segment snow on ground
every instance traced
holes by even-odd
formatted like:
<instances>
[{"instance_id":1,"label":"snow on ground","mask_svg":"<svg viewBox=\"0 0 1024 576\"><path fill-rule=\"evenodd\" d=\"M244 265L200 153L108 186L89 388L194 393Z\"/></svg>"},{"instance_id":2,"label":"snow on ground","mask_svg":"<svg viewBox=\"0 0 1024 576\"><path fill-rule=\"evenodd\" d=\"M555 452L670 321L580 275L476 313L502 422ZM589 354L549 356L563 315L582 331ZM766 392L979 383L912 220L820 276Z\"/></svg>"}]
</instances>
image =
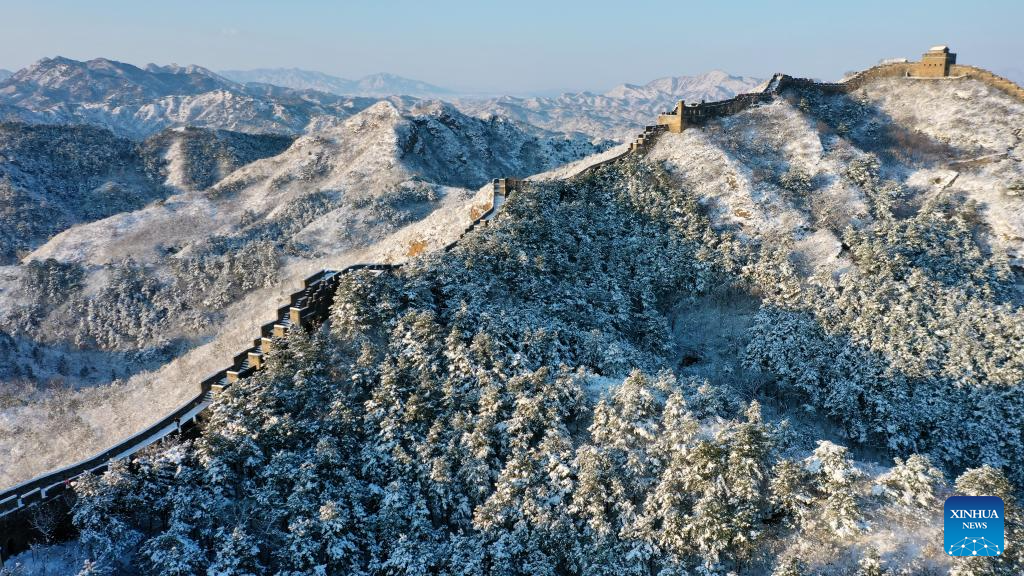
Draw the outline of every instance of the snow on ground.
<instances>
[{"instance_id":1,"label":"snow on ground","mask_svg":"<svg viewBox=\"0 0 1024 576\"><path fill-rule=\"evenodd\" d=\"M164 155L164 159L167 163L167 176L165 182L166 185L179 190L188 189L185 163L184 142L180 139L176 139L168 148Z\"/></svg>"},{"instance_id":2,"label":"snow on ground","mask_svg":"<svg viewBox=\"0 0 1024 576\"><path fill-rule=\"evenodd\" d=\"M10 558L0 567L0 573L12 576L66 576L78 573L88 556L80 543L74 541L46 546L41 545Z\"/></svg>"},{"instance_id":3,"label":"snow on ground","mask_svg":"<svg viewBox=\"0 0 1024 576\"><path fill-rule=\"evenodd\" d=\"M629 143L616 146L597 154L566 164L555 169L534 175L530 179L536 181L544 181L568 179L599 163L621 155L629 149Z\"/></svg>"},{"instance_id":4,"label":"snow on ground","mask_svg":"<svg viewBox=\"0 0 1024 576\"><path fill-rule=\"evenodd\" d=\"M873 82L857 93L857 97L866 96L870 103L897 123L921 132L939 141L948 143L967 153L980 154L1005 151L1019 144L1024 123L1024 104L1001 91L975 80L967 79L910 80L890 77Z\"/></svg>"},{"instance_id":5,"label":"snow on ground","mask_svg":"<svg viewBox=\"0 0 1024 576\"><path fill-rule=\"evenodd\" d=\"M708 206L716 225L733 230L745 237L752 238L781 233L791 234L807 225L806 217L785 202L778 187L765 180L758 171L759 166L755 163L749 164L732 154L714 135L702 130L687 130L680 134L664 133L647 156L651 160L661 162L680 186L695 193ZM799 123L803 120L789 112L783 104L776 103L758 110L747 126L742 126L735 118L723 129L727 131L738 126L744 133L753 130L752 123L777 122ZM788 139L784 149L795 151L794 156L805 154L804 149L814 147L809 141L799 145ZM816 140L810 129L792 131L805 140ZM815 157L802 163L811 165ZM748 138L757 138L755 134L749 134Z\"/></svg>"},{"instance_id":6,"label":"snow on ground","mask_svg":"<svg viewBox=\"0 0 1024 576\"><path fill-rule=\"evenodd\" d=\"M413 176L408 170L396 169L393 159L397 139L393 128L399 112L389 103L380 103L337 127L300 138L282 154L255 162L232 173L213 189L226 192L196 191L183 193L138 211L120 214L82 226L72 228L56 236L28 257L39 260L46 257L97 264L118 260L129 256L140 262L150 262L167 258L162 247L188 244L196 239L199 230L205 237L230 234L241 228L242 214L249 213L271 218L290 204L317 190L332 190L341 194L361 188L372 193L397 185Z\"/></svg>"},{"instance_id":7,"label":"snow on ground","mask_svg":"<svg viewBox=\"0 0 1024 576\"><path fill-rule=\"evenodd\" d=\"M130 257L141 263L151 262L167 256L160 247L184 244L194 239L198 229L214 233L223 229L229 215L198 192L186 192L168 198L165 202L152 204L140 210L122 213L97 221L73 227L55 236L27 256L25 260L41 260L50 258L89 265L98 265L114 262Z\"/></svg>"},{"instance_id":8,"label":"snow on ground","mask_svg":"<svg viewBox=\"0 0 1024 576\"><path fill-rule=\"evenodd\" d=\"M934 184L945 185L946 194L963 194L979 203L986 220L991 227L996 246L1008 252L1018 264L1024 266L1024 192L1007 189L1014 184L1024 189L1024 104L1002 92L981 82L964 78L937 81L888 79L869 85L865 91L868 101L897 122L954 147L959 154L944 166L935 167L935 177L944 180ZM912 174L907 184L918 184L921 177ZM951 172L958 173L954 181L950 177ZM932 176L926 170L924 177Z\"/></svg>"}]
</instances>

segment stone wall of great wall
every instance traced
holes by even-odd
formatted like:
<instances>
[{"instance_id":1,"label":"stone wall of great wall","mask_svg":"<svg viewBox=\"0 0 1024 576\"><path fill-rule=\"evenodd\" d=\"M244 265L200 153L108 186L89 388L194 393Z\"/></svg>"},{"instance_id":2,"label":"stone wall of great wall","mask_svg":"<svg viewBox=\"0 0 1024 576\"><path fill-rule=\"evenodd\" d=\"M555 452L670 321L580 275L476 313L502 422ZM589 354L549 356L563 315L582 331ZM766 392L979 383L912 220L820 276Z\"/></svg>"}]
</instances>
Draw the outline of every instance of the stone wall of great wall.
<instances>
[{"instance_id":1,"label":"stone wall of great wall","mask_svg":"<svg viewBox=\"0 0 1024 576\"><path fill-rule=\"evenodd\" d=\"M966 65L951 65L949 77L923 77L915 75L916 63L910 62L899 62L879 65L860 72L839 83L824 83L804 78L796 78L786 75L781 75L778 92L788 88L806 88L828 93L851 93L878 79L889 78L906 78L912 80L930 81L939 78L947 78L953 80L960 78L970 78L1002 91L1024 103L1024 88L1010 80L978 67Z\"/></svg>"},{"instance_id":2,"label":"stone wall of great wall","mask_svg":"<svg viewBox=\"0 0 1024 576\"><path fill-rule=\"evenodd\" d=\"M952 65L951 70L951 76L962 76L980 81L990 86L1003 91L1024 103L1024 88L1009 79L999 76L981 68L967 65Z\"/></svg>"},{"instance_id":3,"label":"stone wall of great wall","mask_svg":"<svg viewBox=\"0 0 1024 576\"><path fill-rule=\"evenodd\" d=\"M788 89L810 89L829 94L845 94L854 92L877 80L887 78L903 78L926 81L945 78L953 79L962 78L974 79L1004 92L1024 103L1024 88L1007 79L977 67L953 64L949 65L949 76L919 76L920 63L906 61L881 64L859 72L840 82L832 83L819 82L812 79L794 77L784 74L775 74L762 91L738 95L733 98L717 102L688 105L680 100L675 109L658 116L658 126L648 126L646 131L631 145L631 151L645 148L656 135L664 131L680 132L691 126L699 126L710 120L735 114L757 104L768 102L778 94Z\"/></svg>"},{"instance_id":4,"label":"stone wall of great wall","mask_svg":"<svg viewBox=\"0 0 1024 576\"><path fill-rule=\"evenodd\" d=\"M33 506L48 503L61 503L66 513L70 500L60 498L70 494L70 485L81 473L103 473L111 462L127 458L146 447L190 428L210 405L216 393L263 367L266 355L295 328L306 329L324 321L327 317L339 282L344 275L360 271L386 272L398 268L401 264L356 264L339 271L324 270L305 279L302 289L292 295L288 304L278 309L276 319L261 326L260 337L253 340L253 346L236 355L230 366L211 375L201 382L197 396L152 426L111 448L87 460L27 481L0 493L0 560L26 548L35 534L30 515ZM732 115L769 100L786 89L810 89L833 94L850 93L877 79L900 77L915 78L916 62L896 62L879 65L860 72L839 83L825 83L776 73L762 91L740 95L727 100L688 106L681 100L675 110L659 115L657 124L646 127L623 153L588 166L580 174L592 171L632 153L644 153L664 132L680 132L689 126L698 126L713 119ZM488 224L508 196L526 185L527 180L505 178L492 181L491 206L475 219L459 238ZM1009 80L977 67L952 64L948 67L950 76L971 78L1003 91L1024 103L1024 89ZM457 240L443 247L446 252L457 246Z\"/></svg>"}]
</instances>

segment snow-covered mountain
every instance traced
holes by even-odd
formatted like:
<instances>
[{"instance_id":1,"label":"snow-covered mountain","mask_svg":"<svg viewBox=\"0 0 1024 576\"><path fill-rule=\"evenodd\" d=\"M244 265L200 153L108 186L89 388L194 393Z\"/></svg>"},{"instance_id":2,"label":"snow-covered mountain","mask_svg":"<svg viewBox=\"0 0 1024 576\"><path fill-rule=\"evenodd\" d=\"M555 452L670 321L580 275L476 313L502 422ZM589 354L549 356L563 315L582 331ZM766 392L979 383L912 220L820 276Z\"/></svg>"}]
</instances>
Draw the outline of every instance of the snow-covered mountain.
<instances>
[{"instance_id":1,"label":"snow-covered mountain","mask_svg":"<svg viewBox=\"0 0 1024 576\"><path fill-rule=\"evenodd\" d=\"M372 104L374 99L339 96L322 92L262 86L249 87L236 83L198 66L159 66L151 64L144 68L101 58L84 62L59 57L43 59L0 82L0 119L52 124L57 123L93 124L105 127L122 136L142 138L169 127L192 126L258 133L298 134L319 116L343 118Z\"/></svg>"},{"instance_id":2,"label":"snow-covered mountain","mask_svg":"<svg viewBox=\"0 0 1024 576\"><path fill-rule=\"evenodd\" d=\"M666 77L653 80L644 85L622 84L604 93L605 96L630 100L685 99L691 101L714 101L727 99L741 93L750 92L763 82L763 79L731 75L723 71L716 70L695 76Z\"/></svg>"},{"instance_id":3,"label":"snow-covered mountain","mask_svg":"<svg viewBox=\"0 0 1024 576\"><path fill-rule=\"evenodd\" d=\"M562 94L557 97L522 97L506 96L490 99L459 99L456 104L465 112L476 115L496 114L552 130L577 132L599 138L628 141L660 112L672 109L679 99L696 102L704 100L711 101L729 98L738 94L752 91L764 81L756 78L732 76L722 71L712 71L701 75L661 78L642 86L623 84L601 95L588 92Z\"/></svg>"},{"instance_id":4,"label":"snow-covered mountain","mask_svg":"<svg viewBox=\"0 0 1024 576\"><path fill-rule=\"evenodd\" d=\"M8 78L14 74L10 71L5 69L0 69L0 81L2 81Z\"/></svg>"},{"instance_id":5,"label":"snow-covered mountain","mask_svg":"<svg viewBox=\"0 0 1024 576\"><path fill-rule=\"evenodd\" d=\"M36 125L0 121L0 265L11 263L69 227L141 208L151 201L163 199L177 190L206 188L235 169L254 160L279 153L291 143L293 137L269 134L258 135L194 128L165 130L140 144L115 135L103 128L85 125Z\"/></svg>"},{"instance_id":6,"label":"snow-covered mountain","mask_svg":"<svg viewBox=\"0 0 1024 576\"><path fill-rule=\"evenodd\" d=\"M227 70L219 72L223 76L239 83L257 83L270 84L289 88L315 90L341 95L378 96L405 95L423 97L442 97L452 94L450 90L420 81L384 73L369 75L357 80L351 80L319 72L290 68L265 68L248 70Z\"/></svg>"},{"instance_id":7,"label":"snow-covered mountain","mask_svg":"<svg viewBox=\"0 0 1024 576\"><path fill-rule=\"evenodd\" d=\"M98 264L109 260L111 254L130 255L138 261L159 261L165 254L158 246L201 241L212 235L234 235L310 196L322 197L331 210L321 223L337 228L338 234L352 232L344 227L346 213L360 207L387 208L376 204L382 201L397 205L407 200L429 203L443 196L445 188L473 191L497 176L527 177L603 150L585 138L567 138L554 132L538 136L511 121L497 117L487 120L466 116L450 105L437 101L424 103L404 112L384 100L347 119L328 124L295 140L284 150L240 166L230 161L226 176L211 187L182 184L212 182L211 172L197 172L196 164L210 152L216 159L218 134L191 130L169 130L146 141L144 148L150 156L164 159L159 171L166 184L191 194L141 211L120 215L63 233L30 256ZM183 213L191 214L195 204L213 203L212 220L200 230L169 224L156 226L174 231L172 235L152 239L156 244L140 243L133 233L123 245L115 238L125 235L124 221L141 230L154 226L154 220L141 214L157 214L172 221ZM406 216L386 210L379 218L367 217L367 226L388 230L390 216L402 221ZM309 248L316 253L333 253L346 249L345 243L326 242ZM260 142L263 149L282 146L283 142ZM207 160L202 167L214 171L218 163ZM238 152L238 142L225 148ZM287 242L288 237L274 238L278 242Z\"/></svg>"},{"instance_id":8,"label":"snow-covered mountain","mask_svg":"<svg viewBox=\"0 0 1024 576\"><path fill-rule=\"evenodd\" d=\"M17 407L0 404L0 453L6 454L0 484L8 484L101 448L110 438L130 434L190 393L199 375L219 368L226 350L242 347L295 283L315 270L363 261L401 261L423 251L434 250L456 238L480 207L479 190L497 176L528 176L601 151L587 138L568 138L498 118L486 120L466 116L447 103L425 102L404 111L384 100L348 118L329 121L297 139L189 129L167 130L144 141L137 155L150 185L159 184L165 192L158 201L138 204L103 219L70 227L27 255L23 264L0 268L0 372L5 385L25 379L44 381L55 378L82 390L76 418L108 412L119 416L52 425L71 434L61 450L44 450L39 443L49 425L23 426L42 417L57 397L45 392L25 392ZM136 189L122 186L122 195L137 194ZM24 213L41 220L46 214Z\"/></svg>"},{"instance_id":9,"label":"snow-covered mountain","mask_svg":"<svg viewBox=\"0 0 1024 576\"><path fill-rule=\"evenodd\" d=\"M719 71L692 77L662 78L643 86L623 84L602 95L585 92L556 97L471 99L456 100L450 91L418 81L380 73L354 82L316 72L291 69L265 69L245 71L228 71L220 75L198 66L159 66L151 64L144 68L105 59L82 62L59 57L44 59L0 82L0 118L35 123L81 123L103 126L122 136L140 139L169 127L193 126L253 133L299 134L329 119L345 118L385 97L403 109L415 105L417 96L450 98L466 113L485 118L495 114L551 131L583 133L593 138L626 141L658 112L672 107L679 98L695 101L723 99L755 88L758 79L731 76Z\"/></svg>"},{"instance_id":10,"label":"snow-covered mountain","mask_svg":"<svg viewBox=\"0 0 1024 576\"><path fill-rule=\"evenodd\" d=\"M146 139L139 148L139 154L147 160L152 178L177 191L202 190L208 188L238 169L260 159L276 155L287 149L294 140L293 136L269 134L253 134L191 127L167 129Z\"/></svg>"}]
</instances>

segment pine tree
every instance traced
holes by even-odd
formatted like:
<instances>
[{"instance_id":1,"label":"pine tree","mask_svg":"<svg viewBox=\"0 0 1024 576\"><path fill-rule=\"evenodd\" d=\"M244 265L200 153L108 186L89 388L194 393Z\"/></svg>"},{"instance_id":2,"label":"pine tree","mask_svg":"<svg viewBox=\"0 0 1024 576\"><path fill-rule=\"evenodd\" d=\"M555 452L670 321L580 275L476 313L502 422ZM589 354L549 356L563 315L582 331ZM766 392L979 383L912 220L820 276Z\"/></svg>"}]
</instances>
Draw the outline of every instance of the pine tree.
<instances>
[{"instance_id":1,"label":"pine tree","mask_svg":"<svg viewBox=\"0 0 1024 576\"><path fill-rule=\"evenodd\" d=\"M144 560L143 565L148 573L158 576L186 576L194 574L207 563L205 557L199 545L188 535L189 527L175 522L169 530L146 541L143 545L140 552Z\"/></svg>"},{"instance_id":2,"label":"pine tree","mask_svg":"<svg viewBox=\"0 0 1024 576\"><path fill-rule=\"evenodd\" d=\"M821 439L812 455L804 460L804 468L814 480L822 507L820 522L837 536L842 537L858 532L861 528L862 519L856 497L856 482L862 475L848 458L846 448Z\"/></svg>"},{"instance_id":3,"label":"pine tree","mask_svg":"<svg viewBox=\"0 0 1024 576\"><path fill-rule=\"evenodd\" d=\"M801 465L791 460L785 459L776 463L772 471L769 487L769 499L774 515L782 518L784 525L792 527L800 527L804 514L809 513L812 497L808 492L807 484L809 480L808 474Z\"/></svg>"},{"instance_id":4,"label":"pine tree","mask_svg":"<svg viewBox=\"0 0 1024 576\"><path fill-rule=\"evenodd\" d=\"M123 465L116 464L101 478L90 475L83 475L76 481L74 487L78 500L73 513L73 520L80 533L81 542L88 550L93 570L103 571L110 570L126 558L131 556L143 538L143 534L127 520L121 500L123 495L122 489L131 490L131 486L123 486L129 482L120 482L125 472Z\"/></svg>"},{"instance_id":5,"label":"pine tree","mask_svg":"<svg viewBox=\"0 0 1024 576\"><path fill-rule=\"evenodd\" d=\"M255 539L249 536L242 527L237 527L229 532L222 528L217 531L216 539L218 543L214 549L216 555L213 562L206 570L207 576L256 576L265 573L265 569L258 560L259 549Z\"/></svg>"},{"instance_id":6,"label":"pine tree","mask_svg":"<svg viewBox=\"0 0 1024 576\"><path fill-rule=\"evenodd\" d=\"M864 550L862 555L858 562L858 569L855 576L884 576L888 572L882 568L882 563L877 549L873 547L869 547Z\"/></svg>"},{"instance_id":7,"label":"pine tree","mask_svg":"<svg viewBox=\"0 0 1024 576\"><path fill-rule=\"evenodd\" d=\"M936 503L935 491L945 483L943 475L932 463L927 456L913 454L905 461L897 457L891 470L879 478L879 486L883 489L886 496L899 505L909 509L912 513L931 510Z\"/></svg>"}]
</instances>

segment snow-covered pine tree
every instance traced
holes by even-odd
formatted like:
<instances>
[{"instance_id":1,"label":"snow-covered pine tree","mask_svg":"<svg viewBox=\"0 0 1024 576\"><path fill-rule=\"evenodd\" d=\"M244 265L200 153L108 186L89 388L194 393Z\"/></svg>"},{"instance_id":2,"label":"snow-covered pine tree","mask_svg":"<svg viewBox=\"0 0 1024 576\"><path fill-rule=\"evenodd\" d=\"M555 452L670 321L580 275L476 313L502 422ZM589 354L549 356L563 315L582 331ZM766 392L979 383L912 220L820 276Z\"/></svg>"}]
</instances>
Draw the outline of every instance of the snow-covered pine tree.
<instances>
[{"instance_id":1,"label":"snow-covered pine tree","mask_svg":"<svg viewBox=\"0 0 1024 576\"><path fill-rule=\"evenodd\" d=\"M804 460L804 468L810 476L818 494L818 502L821 507L818 511L819 519L815 520L815 524L830 531L837 537L847 537L862 530L862 517L857 500L857 483L862 475L849 458L847 448L820 439L813 453Z\"/></svg>"}]
</instances>

